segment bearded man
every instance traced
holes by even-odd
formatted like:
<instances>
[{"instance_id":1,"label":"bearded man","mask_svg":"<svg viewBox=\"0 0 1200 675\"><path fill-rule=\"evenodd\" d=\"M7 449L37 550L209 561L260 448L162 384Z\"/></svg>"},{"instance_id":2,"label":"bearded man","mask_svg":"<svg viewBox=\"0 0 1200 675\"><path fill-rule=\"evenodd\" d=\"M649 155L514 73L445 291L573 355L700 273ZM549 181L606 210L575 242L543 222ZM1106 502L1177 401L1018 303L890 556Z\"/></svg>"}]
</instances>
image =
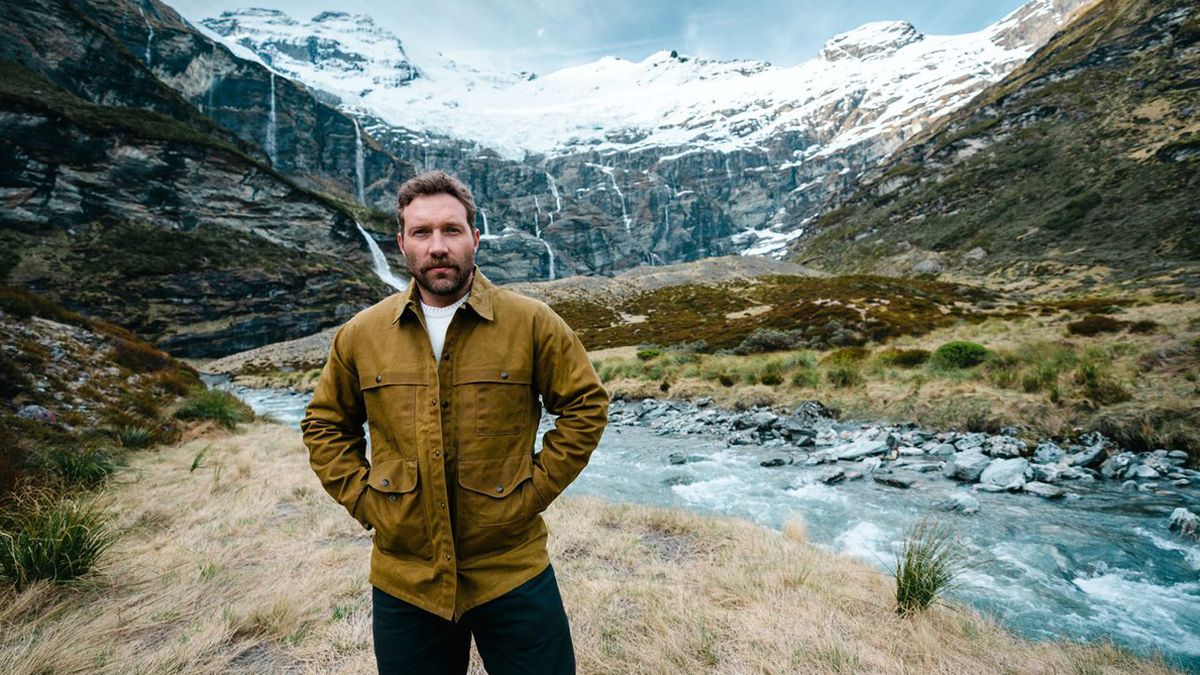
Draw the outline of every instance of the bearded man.
<instances>
[{"instance_id":1,"label":"bearded man","mask_svg":"<svg viewBox=\"0 0 1200 675\"><path fill-rule=\"evenodd\" d=\"M569 626L546 548L547 529L540 514L580 474L606 425L608 400L584 348L572 330L546 304L491 285L473 261L481 235L474 226L476 205L467 186L443 172L430 172L409 180L398 190L398 243L413 279L408 288L361 312L338 330L301 428L313 468L328 493L362 525L375 531L369 580L372 585L374 649L381 673L466 673L472 636L488 673L573 673L575 662ZM542 406L557 418L534 452ZM370 453L368 460L364 422L369 423Z\"/></svg>"}]
</instances>

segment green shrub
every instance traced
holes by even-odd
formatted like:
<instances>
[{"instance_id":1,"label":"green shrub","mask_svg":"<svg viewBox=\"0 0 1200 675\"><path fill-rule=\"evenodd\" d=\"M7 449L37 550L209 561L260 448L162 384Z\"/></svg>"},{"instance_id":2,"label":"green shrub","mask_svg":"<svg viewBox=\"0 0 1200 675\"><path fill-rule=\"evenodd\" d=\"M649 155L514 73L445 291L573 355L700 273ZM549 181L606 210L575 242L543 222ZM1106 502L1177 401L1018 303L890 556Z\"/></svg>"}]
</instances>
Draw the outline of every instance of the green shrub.
<instances>
[{"instance_id":1,"label":"green shrub","mask_svg":"<svg viewBox=\"0 0 1200 675\"><path fill-rule=\"evenodd\" d=\"M671 345L667 351L687 353L703 353L708 351L708 345L705 340L701 339L700 340L679 342Z\"/></svg>"},{"instance_id":2,"label":"green shrub","mask_svg":"<svg viewBox=\"0 0 1200 675\"><path fill-rule=\"evenodd\" d=\"M890 348L880 351L877 358L885 365L903 368L915 368L925 364L930 359L930 351L922 349L908 349Z\"/></svg>"},{"instance_id":3,"label":"green shrub","mask_svg":"<svg viewBox=\"0 0 1200 675\"><path fill-rule=\"evenodd\" d=\"M812 368L801 368L794 371L791 376L791 383L795 386L807 388L814 388L818 386L820 379L818 371Z\"/></svg>"},{"instance_id":4,"label":"green shrub","mask_svg":"<svg viewBox=\"0 0 1200 675\"><path fill-rule=\"evenodd\" d=\"M1125 402L1132 398L1131 394L1127 391L1115 380L1104 366L1092 361L1083 361L1077 367L1074 374L1074 381L1079 387L1084 397L1097 404L1102 405Z\"/></svg>"},{"instance_id":5,"label":"green shrub","mask_svg":"<svg viewBox=\"0 0 1200 675\"><path fill-rule=\"evenodd\" d=\"M46 492L30 491L18 495L0 516L0 575L19 591L39 579L60 583L77 579L91 570L99 558L115 540L115 535L107 526L108 518L95 498L77 500L58 498Z\"/></svg>"},{"instance_id":6,"label":"green shrub","mask_svg":"<svg viewBox=\"0 0 1200 675\"><path fill-rule=\"evenodd\" d=\"M758 328L742 340L740 344L732 350L735 354L744 355L794 349L804 343L804 334L802 330L784 330L769 328Z\"/></svg>"},{"instance_id":7,"label":"green shrub","mask_svg":"<svg viewBox=\"0 0 1200 675\"><path fill-rule=\"evenodd\" d=\"M971 368L984 362L989 353L986 347L977 343L966 341L952 341L937 348L930 357L930 365L940 370L953 370Z\"/></svg>"},{"instance_id":8,"label":"green shrub","mask_svg":"<svg viewBox=\"0 0 1200 675\"><path fill-rule=\"evenodd\" d=\"M91 487L101 484L117 469L117 462L112 453L105 449L89 447L80 448L70 447L53 447L43 452L41 458L47 471L67 483Z\"/></svg>"},{"instance_id":9,"label":"green shrub","mask_svg":"<svg viewBox=\"0 0 1200 675\"><path fill-rule=\"evenodd\" d=\"M851 363L835 363L826 372L826 380L835 387L846 388L860 385L865 381L858 367Z\"/></svg>"},{"instance_id":10,"label":"green shrub","mask_svg":"<svg viewBox=\"0 0 1200 675\"><path fill-rule=\"evenodd\" d=\"M1160 324L1151 320L1139 320L1129 324L1127 332L1141 334L1151 334L1156 332L1160 326Z\"/></svg>"},{"instance_id":11,"label":"green shrub","mask_svg":"<svg viewBox=\"0 0 1200 675\"><path fill-rule=\"evenodd\" d=\"M1109 316L1092 314L1078 321L1067 323L1067 332L1073 335L1092 336L1102 333L1113 333L1118 332L1125 328L1129 323Z\"/></svg>"},{"instance_id":12,"label":"green shrub","mask_svg":"<svg viewBox=\"0 0 1200 675\"><path fill-rule=\"evenodd\" d=\"M959 541L955 532L948 524L935 521L927 516L917 521L907 532L900 549L892 575L896 582L896 612L904 617L926 609L955 585L955 581L964 571L977 564Z\"/></svg>"},{"instance_id":13,"label":"green shrub","mask_svg":"<svg viewBox=\"0 0 1200 675\"><path fill-rule=\"evenodd\" d=\"M210 420L216 422L229 429L234 429L238 423L254 420L253 411L246 405L229 392L220 390L204 390L185 399L175 413L176 418L184 420Z\"/></svg>"},{"instance_id":14,"label":"green shrub","mask_svg":"<svg viewBox=\"0 0 1200 675\"><path fill-rule=\"evenodd\" d=\"M638 359L644 361L648 361L656 358L662 355L662 350L656 347L645 347L639 349L636 354Z\"/></svg>"},{"instance_id":15,"label":"green shrub","mask_svg":"<svg viewBox=\"0 0 1200 675\"><path fill-rule=\"evenodd\" d=\"M821 360L821 364L857 364L866 360L871 354L870 350L862 347L854 346L836 349L824 356Z\"/></svg>"},{"instance_id":16,"label":"green shrub","mask_svg":"<svg viewBox=\"0 0 1200 675\"><path fill-rule=\"evenodd\" d=\"M758 381L765 385L772 386L776 386L782 384L784 380L781 368L779 362L768 362L759 372L757 376Z\"/></svg>"}]
</instances>

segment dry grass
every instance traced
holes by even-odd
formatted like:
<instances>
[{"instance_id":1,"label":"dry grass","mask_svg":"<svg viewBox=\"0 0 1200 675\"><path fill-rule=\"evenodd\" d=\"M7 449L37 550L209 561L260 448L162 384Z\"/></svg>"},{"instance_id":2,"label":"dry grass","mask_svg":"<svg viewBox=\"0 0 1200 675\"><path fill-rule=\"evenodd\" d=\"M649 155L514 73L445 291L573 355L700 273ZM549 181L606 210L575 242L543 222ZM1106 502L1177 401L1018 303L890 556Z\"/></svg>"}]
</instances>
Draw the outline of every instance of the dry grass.
<instances>
[{"instance_id":1,"label":"dry grass","mask_svg":"<svg viewBox=\"0 0 1200 675\"><path fill-rule=\"evenodd\" d=\"M38 584L22 593L0 593L0 673L254 672L373 673L367 576L369 537L320 490L295 431L278 425L254 423L244 433L213 435L138 456L108 489L121 537L92 581L70 589ZM1023 642L967 610L940 606L907 620L895 616L892 582L879 570L805 544L802 524L791 523L782 534L743 521L707 518L685 512L567 497L550 508L551 553L573 627L580 673L1170 672L1112 647ZM194 458L207 447L204 463L191 471ZM483 672L475 659L471 673Z\"/></svg>"}]
</instances>

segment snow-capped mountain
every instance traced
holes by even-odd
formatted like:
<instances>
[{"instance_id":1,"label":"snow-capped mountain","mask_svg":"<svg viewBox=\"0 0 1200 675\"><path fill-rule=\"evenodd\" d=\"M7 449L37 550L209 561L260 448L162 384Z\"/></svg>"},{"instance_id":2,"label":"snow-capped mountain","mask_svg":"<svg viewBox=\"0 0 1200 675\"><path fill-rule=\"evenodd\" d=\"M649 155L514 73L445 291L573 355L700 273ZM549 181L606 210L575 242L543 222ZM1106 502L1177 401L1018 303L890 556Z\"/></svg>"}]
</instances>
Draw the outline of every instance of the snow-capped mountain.
<instances>
[{"instance_id":1,"label":"snow-capped mountain","mask_svg":"<svg viewBox=\"0 0 1200 675\"><path fill-rule=\"evenodd\" d=\"M667 147L727 151L766 147L770 138L783 131L800 132L812 142L795 154L793 161L841 149L881 134L902 139L925 125L930 118L951 111L1024 60L1050 34L1044 28L1013 31L1020 24L1056 28L1079 0L1036 0L992 26L974 33L950 36L923 35L907 22L874 22L831 38L815 59L788 68L762 62L696 60L664 49L636 62L611 57L537 77L489 72L455 63L436 53L413 59L399 38L364 16L329 11L299 22L277 11L254 9L226 13L202 23L225 40L252 50L278 72L339 96L345 105L365 109L398 126L476 142L516 159L527 153L561 155L584 151L630 151Z\"/></svg>"}]
</instances>

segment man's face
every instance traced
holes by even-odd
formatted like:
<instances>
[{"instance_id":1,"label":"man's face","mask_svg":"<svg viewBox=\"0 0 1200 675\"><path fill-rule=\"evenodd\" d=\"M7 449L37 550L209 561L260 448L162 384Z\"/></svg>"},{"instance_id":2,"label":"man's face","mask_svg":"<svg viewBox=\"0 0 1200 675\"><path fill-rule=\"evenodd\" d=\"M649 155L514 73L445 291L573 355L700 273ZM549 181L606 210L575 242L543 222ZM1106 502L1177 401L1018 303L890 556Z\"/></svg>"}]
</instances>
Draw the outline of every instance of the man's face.
<instances>
[{"instance_id":1,"label":"man's face","mask_svg":"<svg viewBox=\"0 0 1200 675\"><path fill-rule=\"evenodd\" d=\"M403 209L404 230L398 234L398 243L423 301L430 306L448 306L464 295L473 273L474 255L480 235L467 220L466 207L449 194L418 196Z\"/></svg>"}]
</instances>

